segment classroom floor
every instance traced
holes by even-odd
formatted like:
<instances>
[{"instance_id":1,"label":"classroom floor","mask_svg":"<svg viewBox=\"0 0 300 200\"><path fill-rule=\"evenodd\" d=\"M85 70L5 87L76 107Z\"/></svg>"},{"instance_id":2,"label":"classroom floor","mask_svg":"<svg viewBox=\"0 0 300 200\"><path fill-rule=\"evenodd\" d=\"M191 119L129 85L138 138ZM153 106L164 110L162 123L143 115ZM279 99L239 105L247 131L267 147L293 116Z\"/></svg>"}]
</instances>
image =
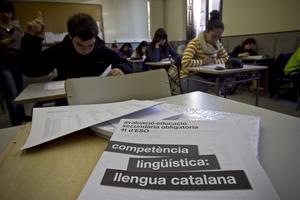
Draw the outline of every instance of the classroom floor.
<instances>
[{"instance_id":1,"label":"classroom floor","mask_svg":"<svg viewBox=\"0 0 300 200\"><path fill-rule=\"evenodd\" d=\"M300 118L300 110L296 111L296 102L282 99L279 99L275 100L270 98L268 93L263 93L261 94L260 95L259 102L259 106L263 108L269 109L274 111L294 116ZM255 95L254 95L248 90L244 88L240 88L235 92L236 93L227 97L230 99L236 101L242 102L247 104L254 105L255 99ZM9 127L11 126L9 118L8 113L9 112L5 111L5 114L1 108L0 110L0 128L4 128ZM214 94L212 90L208 92Z\"/></svg>"},{"instance_id":2,"label":"classroom floor","mask_svg":"<svg viewBox=\"0 0 300 200\"><path fill-rule=\"evenodd\" d=\"M268 93L261 93L259 97L259 107L261 107L267 109L285 114L294 116L300 118L300 110L296 111L297 103L293 101L282 99L275 99L277 100L270 98L270 97ZM242 102L247 104L254 105L255 103L255 95L252 93L248 91L242 90L244 89L238 89L234 95L227 96L229 97L228 98L235 101Z\"/></svg>"}]
</instances>

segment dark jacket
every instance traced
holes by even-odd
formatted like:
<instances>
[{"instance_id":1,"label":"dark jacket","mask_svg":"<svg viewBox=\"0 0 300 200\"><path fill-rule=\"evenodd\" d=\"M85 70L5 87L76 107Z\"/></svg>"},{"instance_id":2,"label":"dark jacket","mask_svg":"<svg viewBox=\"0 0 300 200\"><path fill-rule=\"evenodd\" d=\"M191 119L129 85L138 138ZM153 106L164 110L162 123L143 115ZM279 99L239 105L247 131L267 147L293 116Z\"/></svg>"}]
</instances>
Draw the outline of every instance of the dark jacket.
<instances>
[{"instance_id":1,"label":"dark jacket","mask_svg":"<svg viewBox=\"0 0 300 200\"><path fill-rule=\"evenodd\" d=\"M20 28L14 26L10 31L8 31L0 26L0 40L2 40L8 38L13 39L11 40L15 41L8 45L5 45L0 43L0 63L3 64L14 64L18 63L19 59L19 52L21 40L23 36L23 34Z\"/></svg>"},{"instance_id":2,"label":"dark jacket","mask_svg":"<svg viewBox=\"0 0 300 200\"><path fill-rule=\"evenodd\" d=\"M233 51L230 55L230 57L235 58L239 57L238 56L238 54L248 52L250 56L252 56L257 55L256 51L252 49L243 49L243 47L239 45L240 46L236 46Z\"/></svg>"},{"instance_id":3,"label":"dark jacket","mask_svg":"<svg viewBox=\"0 0 300 200\"><path fill-rule=\"evenodd\" d=\"M155 48L151 48L151 44L147 49L147 55L146 62L157 62L162 60L163 59L169 58L170 55L173 60L174 58L175 64L178 68L181 68L181 57L169 44L165 44L164 47ZM146 67L143 68L146 70Z\"/></svg>"},{"instance_id":4,"label":"dark jacket","mask_svg":"<svg viewBox=\"0 0 300 200\"><path fill-rule=\"evenodd\" d=\"M164 47L155 48L151 48L151 44L148 48L148 57L149 61L153 62L157 62L163 59L169 58L169 54L171 57L175 57L179 55L176 51L167 44L165 44Z\"/></svg>"},{"instance_id":5,"label":"dark jacket","mask_svg":"<svg viewBox=\"0 0 300 200\"><path fill-rule=\"evenodd\" d=\"M45 50L41 51L42 47L42 39L26 34L22 40L21 49L21 53L24 64L23 72L26 76L33 77L46 75L53 71L56 67L58 76L56 80L64 80L68 78L73 78L91 76L100 76L111 63L113 68L119 68L125 73L132 73L132 65L125 59L120 58L115 52L106 47L103 41L97 37L94 49L89 55L80 55L74 48L71 40L67 34L63 41L50 47Z\"/></svg>"}]
</instances>

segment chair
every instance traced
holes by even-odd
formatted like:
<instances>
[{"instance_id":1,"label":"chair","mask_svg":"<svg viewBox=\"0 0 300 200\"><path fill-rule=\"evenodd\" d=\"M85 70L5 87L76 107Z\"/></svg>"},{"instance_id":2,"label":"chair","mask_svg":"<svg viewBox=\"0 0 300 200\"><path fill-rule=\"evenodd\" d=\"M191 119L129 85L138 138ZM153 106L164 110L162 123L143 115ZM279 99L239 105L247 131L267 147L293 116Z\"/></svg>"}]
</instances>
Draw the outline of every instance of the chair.
<instances>
[{"instance_id":1,"label":"chair","mask_svg":"<svg viewBox=\"0 0 300 200\"><path fill-rule=\"evenodd\" d=\"M273 86L270 91L271 91L271 97L276 98L280 97L281 95L285 93L292 92L294 96L295 92L296 93L296 97L297 105L296 110L299 110L300 106L300 71L296 71L291 73L288 75L284 75L284 74L283 70L285 66L292 54L280 54L273 64L272 69L276 69L275 77L272 78L272 82Z\"/></svg>"},{"instance_id":2,"label":"chair","mask_svg":"<svg viewBox=\"0 0 300 200\"><path fill-rule=\"evenodd\" d=\"M176 51L179 55L183 55L186 48L186 45L185 44L181 44L177 46Z\"/></svg>"},{"instance_id":3,"label":"chair","mask_svg":"<svg viewBox=\"0 0 300 200\"><path fill-rule=\"evenodd\" d=\"M270 66L269 71L269 86L270 96L271 98L277 94L279 86L280 86L280 81L284 76L284 71L283 71L286 64L292 55L292 53L281 53L274 61L272 65Z\"/></svg>"},{"instance_id":4,"label":"chair","mask_svg":"<svg viewBox=\"0 0 300 200\"><path fill-rule=\"evenodd\" d=\"M283 93L292 92L294 98L295 92L296 94L296 100L297 104L296 108L297 112L300 108L300 71L296 71L298 72L293 72L290 74L283 77L277 81L277 82L279 86L276 95L276 97L280 97Z\"/></svg>"},{"instance_id":5,"label":"chair","mask_svg":"<svg viewBox=\"0 0 300 200\"><path fill-rule=\"evenodd\" d=\"M83 104L104 103L108 103L128 100L132 99L145 100L149 100L153 99L166 97L171 96L170 87L168 77L166 71L162 69L158 69L158 70L129 74L121 76L99 77L87 77L81 78L67 79L65 83L65 87L67 96L67 100L69 105Z\"/></svg>"}]
</instances>

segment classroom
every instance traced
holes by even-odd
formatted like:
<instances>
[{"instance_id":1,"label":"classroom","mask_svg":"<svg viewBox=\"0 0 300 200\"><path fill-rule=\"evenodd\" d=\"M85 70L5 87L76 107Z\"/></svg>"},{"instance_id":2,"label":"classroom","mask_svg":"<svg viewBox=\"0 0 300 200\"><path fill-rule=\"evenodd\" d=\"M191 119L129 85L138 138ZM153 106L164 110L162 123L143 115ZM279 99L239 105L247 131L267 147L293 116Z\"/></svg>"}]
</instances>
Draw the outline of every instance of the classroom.
<instances>
[{"instance_id":1,"label":"classroom","mask_svg":"<svg viewBox=\"0 0 300 200\"><path fill-rule=\"evenodd\" d=\"M100 197L118 199L183 199L220 198L251 199L300 199L299 174L300 160L297 154L300 150L300 35L299 0L65 0L0 0L0 199L96 199ZM159 163L166 166L160 168L146 167L139 169L138 163L146 163L151 166ZM163 149L172 149L168 153Z\"/></svg>"}]
</instances>

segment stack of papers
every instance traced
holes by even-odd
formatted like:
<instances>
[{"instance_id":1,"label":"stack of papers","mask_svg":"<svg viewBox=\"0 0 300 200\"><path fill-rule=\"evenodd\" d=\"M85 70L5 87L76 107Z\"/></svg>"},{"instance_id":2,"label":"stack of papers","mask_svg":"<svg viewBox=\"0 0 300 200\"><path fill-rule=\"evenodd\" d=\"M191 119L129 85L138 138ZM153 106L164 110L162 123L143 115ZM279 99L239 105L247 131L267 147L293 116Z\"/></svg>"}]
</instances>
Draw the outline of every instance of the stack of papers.
<instances>
[{"instance_id":1,"label":"stack of papers","mask_svg":"<svg viewBox=\"0 0 300 200\"><path fill-rule=\"evenodd\" d=\"M82 105L66 106L55 107L39 108L35 108L33 111L32 127L28 138L25 144L21 149L26 149L49 141L66 135L82 129L90 127L94 125L124 116L156 105L161 104L161 102L149 101L144 101L131 100L127 101L114 103Z\"/></svg>"},{"instance_id":2,"label":"stack of papers","mask_svg":"<svg viewBox=\"0 0 300 200\"><path fill-rule=\"evenodd\" d=\"M155 199L226 199L261 200L270 199L275 200L279 198L266 174L251 151L247 143L235 123L231 121L169 121L135 120L121 120L106 149L79 196L79 199L117 199L121 197L125 200L138 199L150 200Z\"/></svg>"},{"instance_id":3,"label":"stack of papers","mask_svg":"<svg viewBox=\"0 0 300 200\"><path fill-rule=\"evenodd\" d=\"M256 158L258 149L260 122L260 117L205 110L169 104L165 104L161 102L131 100L116 103L39 108L34 108L31 132L22 149L26 149L63 136L84 128L90 127L94 130L111 138L110 142L80 195L78 199L96 199L100 196L104 199L119 199L120 195L124 199L235 199L278 199L276 192ZM177 119L171 121L165 119Z\"/></svg>"},{"instance_id":4,"label":"stack of papers","mask_svg":"<svg viewBox=\"0 0 300 200\"><path fill-rule=\"evenodd\" d=\"M191 120L230 121L236 125L240 133L250 145L252 151L257 157L258 153L258 149L260 122L260 117L241 115L230 113L205 110L169 104L165 104L161 102L131 100L122 102L114 103L87 105L65 106L57 107L35 108L33 112L33 118L31 131L27 140L22 149L26 149L66 135L88 127L92 127L92 130L96 132L96 134L107 138L111 137L118 124L121 119L164 120L163 119Z\"/></svg>"}]
</instances>

